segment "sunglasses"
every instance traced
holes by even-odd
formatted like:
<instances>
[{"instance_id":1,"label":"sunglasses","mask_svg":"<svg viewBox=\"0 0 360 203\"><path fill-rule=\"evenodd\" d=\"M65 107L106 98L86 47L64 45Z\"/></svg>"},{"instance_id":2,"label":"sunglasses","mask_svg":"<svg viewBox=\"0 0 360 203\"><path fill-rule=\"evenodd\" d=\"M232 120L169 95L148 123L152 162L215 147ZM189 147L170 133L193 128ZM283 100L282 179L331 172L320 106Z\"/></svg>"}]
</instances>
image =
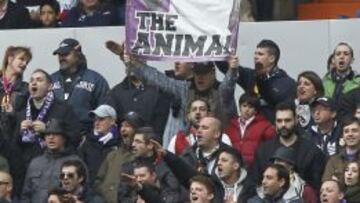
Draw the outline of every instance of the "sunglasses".
<instances>
[{"instance_id":1,"label":"sunglasses","mask_svg":"<svg viewBox=\"0 0 360 203\"><path fill-rule=\"evenodd\" d=\"M70 179L72 179L76 176L75 175L74 173L61 173L60 176L61 181L62 180L66 178L66 177Z\"/></svg>"}]
</instances>

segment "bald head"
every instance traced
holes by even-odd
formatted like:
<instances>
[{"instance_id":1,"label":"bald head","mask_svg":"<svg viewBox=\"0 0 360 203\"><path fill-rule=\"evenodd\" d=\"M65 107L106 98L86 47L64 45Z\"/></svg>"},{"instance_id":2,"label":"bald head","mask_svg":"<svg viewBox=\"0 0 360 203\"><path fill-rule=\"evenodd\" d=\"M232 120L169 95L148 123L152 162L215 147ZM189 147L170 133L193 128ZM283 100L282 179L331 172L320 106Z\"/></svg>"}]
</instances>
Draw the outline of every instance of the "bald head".
<instances>
[{"instance_id":1,"label":"bald head","mask_svg":"<svg viewBox=\"0 0 360 203\"><path fill-rule=\"evenodd\" d=\"M214 117L207 117L209 116L202 118L199 124L199 127L196 134L197 138L197 142L199 147L206 151L207 150L211 150L219 144L219 140L221 136L221 121Z\"/></svg>"}]
</instances>

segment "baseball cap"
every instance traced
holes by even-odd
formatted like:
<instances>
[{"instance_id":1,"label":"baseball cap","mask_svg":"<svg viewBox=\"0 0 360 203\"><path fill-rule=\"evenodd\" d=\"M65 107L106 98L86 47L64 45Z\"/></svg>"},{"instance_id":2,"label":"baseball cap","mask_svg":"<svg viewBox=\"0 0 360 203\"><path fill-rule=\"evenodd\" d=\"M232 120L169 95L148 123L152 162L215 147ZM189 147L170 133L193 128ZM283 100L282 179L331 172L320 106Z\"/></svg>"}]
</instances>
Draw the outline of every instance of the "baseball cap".
<instances>
[{"instance_id":1,"label":"baseball cap","mask_svg":"<svg viewBox=\"0 0 360 203\"><path fill-rule=\"evenodd\" d=\"M104 104L99 106L94 110L90 111L89 114L91 116L96 116L102 118L107 117L111 117L115 119L117 118L117 116L116 112L114 108L108 105Z\"/></svg>"},{"instance_id":2,"label":"baseball cap","mask_svg":"<svg viewBox=\"0 0 360 203\"><path fill-rule=\"evenodd\" d=\"M71 52L71 51L75 49L76 45L77 46L81 44L75 39L71 38L66 38L68 39L65 39L60 43L58 48L53 52L53 55L57 55L58 54L62 55L63 54L67 54Z\"/></svg>"},{"instance_id":3,"label":"baseball cap","mask_svg":"<svg viewBox=\"0 0 360 203\"><path fill-rule=\"evenodd\" d=\"M320 97L316 99L311 105L312 109L313 108L317 105L321 105L327 107L328 107L332 110L336 110L336 106L334 100L332 98L326 97Z\"/></svg>"}]
</instances>

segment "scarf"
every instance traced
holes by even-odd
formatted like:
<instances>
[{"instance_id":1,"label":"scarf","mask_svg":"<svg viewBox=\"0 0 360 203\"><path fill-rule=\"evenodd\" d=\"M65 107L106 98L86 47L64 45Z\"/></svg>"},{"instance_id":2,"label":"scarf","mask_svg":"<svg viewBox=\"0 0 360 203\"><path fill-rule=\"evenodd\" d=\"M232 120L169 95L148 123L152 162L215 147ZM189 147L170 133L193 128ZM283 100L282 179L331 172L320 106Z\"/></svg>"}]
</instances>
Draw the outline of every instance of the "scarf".
<instances>
[{"instance_id":1,"label":"scarf","mask_svg":"<svg viewBox=\"0 0 360 203\"><path fill-rule=\"evenodd\" d=\"M27 129L23 131L22 136L22 142L25 143L32 143L39 142L39 143L41 147L45 147L45 144L42 139L38 137L36 132L32 129ZM44 121L44 119L54 100L54 95L51 91L46 95L45 100L36 119L34 120ZM32 120L31 110L31 106L30 102L32 99L32 97L29 97L28 101L27 99L26 114L26 120Z\"/></svg>"},{"instance_id":2,"label":"scarf","mask_svg":"<svg viewBox=\"0 0 360 203\"><path fill-rule=\"evenodd\" d=\"M14 87L14 86L4 75L1 82L2 83L3 89L5 92L5 94L3 98L2 99L1 104L2 112L4 112L6 108L10 103L11 95L13 91Z\"/></svg>"}]
</instances>

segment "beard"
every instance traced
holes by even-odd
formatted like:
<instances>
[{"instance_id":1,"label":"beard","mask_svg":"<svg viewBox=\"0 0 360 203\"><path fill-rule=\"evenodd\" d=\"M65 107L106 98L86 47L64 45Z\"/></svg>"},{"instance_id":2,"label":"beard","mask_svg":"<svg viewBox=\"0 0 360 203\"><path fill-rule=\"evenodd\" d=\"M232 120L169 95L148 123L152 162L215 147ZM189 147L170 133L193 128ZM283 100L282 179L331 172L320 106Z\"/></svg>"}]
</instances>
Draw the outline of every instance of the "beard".
<instances>
[{"instance_id":1,"label":"beard","mask_svg":"<svg viewBox=\"0 0 360 203\"><path fill-rule=\"evenodd\" d=\"M288 129L288 128L285 127L281 128L277 128L277 134L281 137L285 139L289 139L295 132L295 126L292 126L292 127Z\"/></svg>"}]
</instances>

